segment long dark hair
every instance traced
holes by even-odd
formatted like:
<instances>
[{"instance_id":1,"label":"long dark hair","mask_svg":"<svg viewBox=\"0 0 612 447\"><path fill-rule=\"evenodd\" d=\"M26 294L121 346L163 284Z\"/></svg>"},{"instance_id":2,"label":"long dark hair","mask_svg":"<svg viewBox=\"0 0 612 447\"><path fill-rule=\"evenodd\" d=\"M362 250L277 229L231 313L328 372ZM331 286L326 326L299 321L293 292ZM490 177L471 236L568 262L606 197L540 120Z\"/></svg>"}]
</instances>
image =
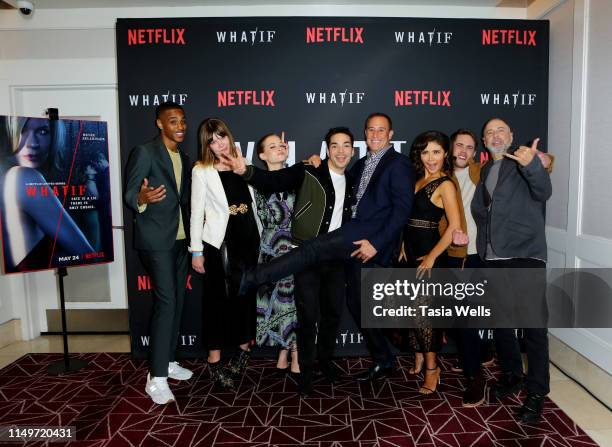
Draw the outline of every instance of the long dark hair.
<instances>
[{"instance_id":1,"label":"long dark hair","mask_svg":"<svg viewBox=\"0 0 612 447\"><path fill-rule=\"evenodd\" d=\"M418 135L414 140L411 146L410 153L410 157L414 167L417 178L423 177L425 173L425 169L421 159L421 154L430 142L434 142L440 145L445 152L444 165L443 163L442 171L447 174L452 173L452 154L450 150L450 146L449 137L445 134L436 130L429 130Z\"/></svg>"}]
</instances>

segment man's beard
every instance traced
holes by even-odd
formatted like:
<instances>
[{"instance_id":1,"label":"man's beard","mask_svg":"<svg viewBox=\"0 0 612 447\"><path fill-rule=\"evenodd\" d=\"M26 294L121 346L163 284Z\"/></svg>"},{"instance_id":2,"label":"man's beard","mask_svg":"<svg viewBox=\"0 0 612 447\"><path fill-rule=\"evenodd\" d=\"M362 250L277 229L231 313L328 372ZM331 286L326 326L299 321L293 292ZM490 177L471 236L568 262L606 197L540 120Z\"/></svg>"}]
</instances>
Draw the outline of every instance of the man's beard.
<instances>
[{"instance_id":1,"label":"man's beard","mask_svg":"<svg viewBox=\"0 0 612 447\"><path fill-rule=\"evenodd\" d=\"M499 155L504 153L509 149L511 145L509 143L508 145L504 145L496 147L492 146L486 148L494 155Z\"/></svg>"}]
</instances>

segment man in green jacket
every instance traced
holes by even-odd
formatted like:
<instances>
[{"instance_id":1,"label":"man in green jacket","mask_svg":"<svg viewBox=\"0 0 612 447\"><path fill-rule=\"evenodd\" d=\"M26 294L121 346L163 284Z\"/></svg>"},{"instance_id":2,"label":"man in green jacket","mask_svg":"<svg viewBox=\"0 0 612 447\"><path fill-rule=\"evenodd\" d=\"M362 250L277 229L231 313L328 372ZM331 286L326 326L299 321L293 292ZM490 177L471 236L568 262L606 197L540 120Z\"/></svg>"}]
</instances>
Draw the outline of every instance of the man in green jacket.
<instances>
[{"instance_id":1,"label":"man in green jacket","mask_svg":"<svg viewBox=\"0 0 612 447\"><path fill-rule=\"evenodd\" d=\"M188 157L177 146L183 142L187 126L183 108L176 103L168 102L157 107L156 114L156 125L161 133L150 142L135 147L130 154L125 171L125 181L124 198L126 206L134 212L134 242L141 261L151 280L154 300L150 331L150 352L149 373L145 390L156 404L166 404L175 400L167 382L168 377L178 380L188 380L193 374L174 361L180 327L188 270L188 206L190 199L190 165Z\"/></svg>"}]
</instances>

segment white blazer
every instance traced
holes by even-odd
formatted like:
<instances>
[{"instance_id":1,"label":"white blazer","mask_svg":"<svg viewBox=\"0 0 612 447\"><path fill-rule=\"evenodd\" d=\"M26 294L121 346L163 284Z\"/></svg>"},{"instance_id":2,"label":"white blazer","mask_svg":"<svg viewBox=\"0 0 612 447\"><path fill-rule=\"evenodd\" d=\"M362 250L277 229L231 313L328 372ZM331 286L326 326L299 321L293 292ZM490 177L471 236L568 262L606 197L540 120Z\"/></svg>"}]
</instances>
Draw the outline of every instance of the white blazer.
<instances>
[{"instance_id":1,"label":"white blazer","mask_svg":"<svg viewBox=\"0 0 612 447\"><path fill-rule=\"evenodd\" d=\"M229 219L229 204L218 171L212 167L203 167L196 164L192 170L191 197L190 236L191 242L190 251L203 251L202 240L219 249L224 239ZM260 234L263 229L257 213L253 188L248 186L252 201L249 205L253 210L256 223Z\"/></svg>"}]
</instances>

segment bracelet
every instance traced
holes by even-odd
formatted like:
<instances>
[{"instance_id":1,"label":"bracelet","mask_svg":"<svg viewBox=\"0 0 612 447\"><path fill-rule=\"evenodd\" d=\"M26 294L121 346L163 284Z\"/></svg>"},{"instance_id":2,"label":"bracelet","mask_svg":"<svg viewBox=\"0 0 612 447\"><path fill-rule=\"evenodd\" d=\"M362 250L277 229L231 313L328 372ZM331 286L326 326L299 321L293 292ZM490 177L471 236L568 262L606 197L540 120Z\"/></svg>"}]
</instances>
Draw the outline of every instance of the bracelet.
<instances>
[{"instance_id":1,"label":"bracelet","mask_svg":"<svg viewBox=\"0 0 612 447\"><path fill-rule=\"evenodd\" d=\"M203 252L192 252L191 255L192 253L192 257L198 257L203 256Z\"/></svg>"}]
</instances>

